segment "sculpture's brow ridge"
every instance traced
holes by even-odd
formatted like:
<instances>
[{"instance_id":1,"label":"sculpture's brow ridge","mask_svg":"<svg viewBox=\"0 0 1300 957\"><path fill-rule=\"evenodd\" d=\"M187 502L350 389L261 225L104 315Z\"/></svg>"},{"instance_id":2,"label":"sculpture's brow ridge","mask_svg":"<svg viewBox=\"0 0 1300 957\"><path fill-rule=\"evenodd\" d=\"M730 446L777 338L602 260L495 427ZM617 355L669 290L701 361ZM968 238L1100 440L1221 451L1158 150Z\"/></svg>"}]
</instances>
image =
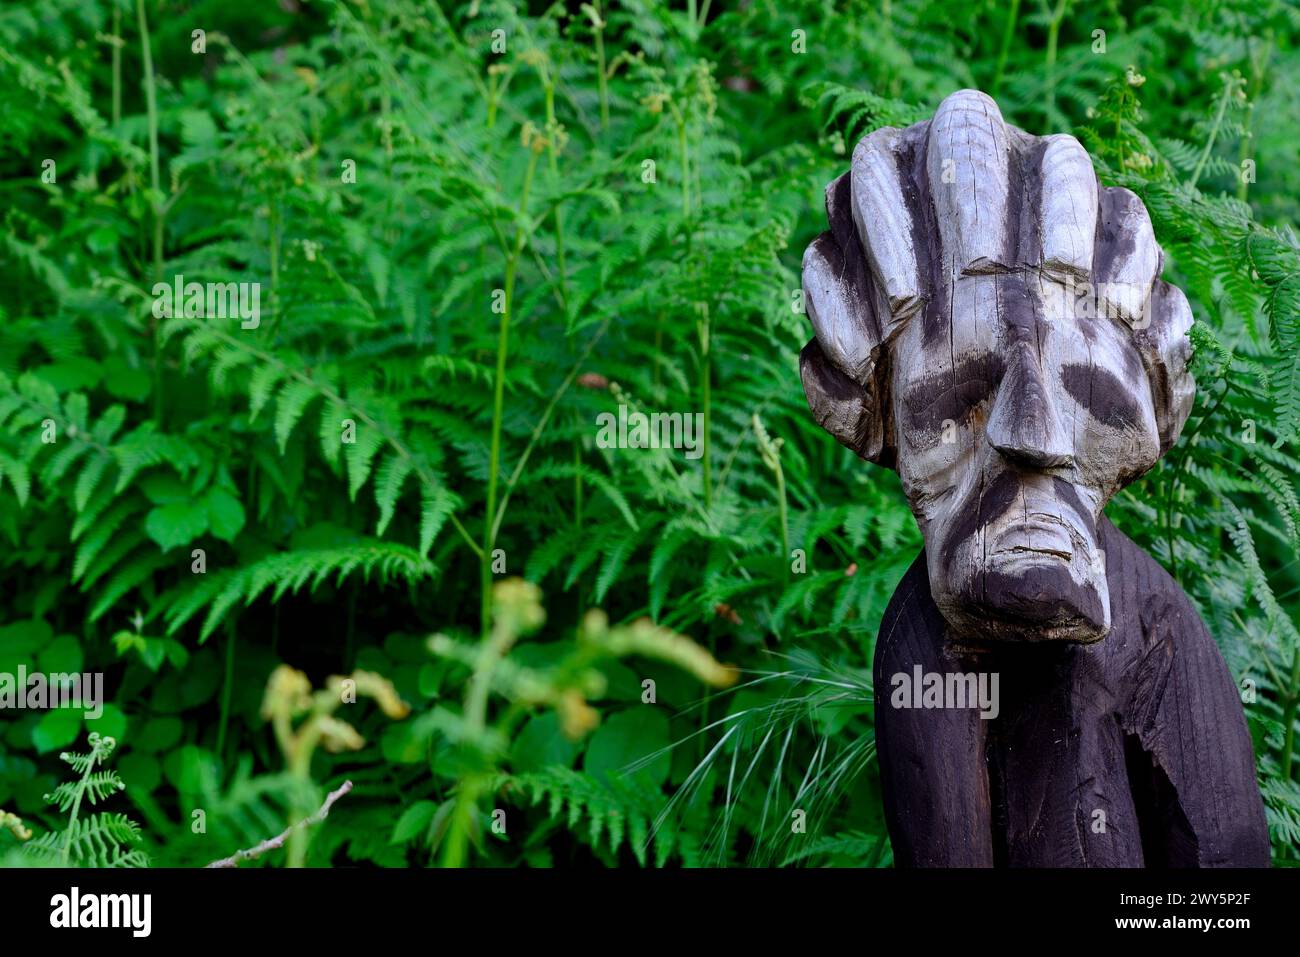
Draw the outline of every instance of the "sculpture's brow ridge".
<instances>
[{"instance_id":1,"label":"sculpture's brow ridge","mask_svg":"<svg viewBox=\"0 0 1300 957\"><path fill-rule=\"evenodd\" d=\"M991 352L963 360L955 369L943 371L910 385L904 395L903 402L910 427L922 431L932 431L941 428L946 419L960 424L966 421L977 404L990 395L1003 373L1004 361L998 354Z\"/></svg>"},{"instance_id":2,"label":"sculpture's brow ridge","mask_svg":"<svg viewBox=\"0 0 1300 957\"><path fill-rule=\"evenodd\" d=\"M1124 429L1141 427L1143 420L1142 410L1132 390L1106 369L1076 363L1064 365L1062 369L1062 384L1071 397L1088 411L1097 422L1110 427Z\"/></svg>"}]
</instances>

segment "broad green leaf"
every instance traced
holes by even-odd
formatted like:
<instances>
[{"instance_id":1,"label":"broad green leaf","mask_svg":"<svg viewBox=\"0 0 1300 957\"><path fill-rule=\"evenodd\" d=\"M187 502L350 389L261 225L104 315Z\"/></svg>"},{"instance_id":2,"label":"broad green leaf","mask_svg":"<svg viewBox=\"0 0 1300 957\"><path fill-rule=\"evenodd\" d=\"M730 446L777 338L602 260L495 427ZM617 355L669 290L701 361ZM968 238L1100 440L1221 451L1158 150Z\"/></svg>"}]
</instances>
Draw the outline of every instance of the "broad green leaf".
<instances>
[{"instance_id":1,"label":"broad green leaf","mask_svg":"<svg viewBox=\"0 0 1300 957\"><path fill-rule=\"evenodd\" d=\"M239 533L245 524L245 514L243 506L236 496L221 488L214 487L208 490L206 499L208 523L214 535L224 541L232 541Z\"/></svg>"},{"instance_id":2,"label":"broad green leaf","mask_svg":"<svg viewBox=\"0 0 1300 957\"><path fill-rule=\"evenodd\" d=\"M437 804L432 801L422 800L415 803L405 810L394 826L391 841L395 843L407 843L416 837L427 831L437 809Z\"/></svg>"},{"instance_id":3,"label":"broad green leaf","mask_svg":"<svg viewBox=\"0 0 1300 957\"><path fill-rule=\"evenodd\" d=\"M592 733L584 761L584 769L591 775L618 776L628 771L630 766L667 747L670 740L668 719L656 705L645 704L634 706L604 719L599 727ZM671 754L661 753L635 775L660 785L667 779L671 765Z\"/></svg>"},{"instance_id":4,"label":"broad green leaf","mask_svg":"<svg viewBox=\"0 0 1300 957\"><path fill-rule=\"evenodd\" d=\"M187 544L202 535L208 528L209 520L206 502L175 501L158 506L151 510L146 518L145 533L165 551Z\"/></svg>"},{"instance_id":5,"label":"broad green leaf","mask_svg":"<svg viewBox=\"0 0 1300 957\"><path fill-rule=\"evenodd\" d=\"M67 747L78 737L82 724L82 711L75 708L58 708L46 712L37 723L32 732L32 742L38 753L46 753Z\"/></svg>"}]
</instances>

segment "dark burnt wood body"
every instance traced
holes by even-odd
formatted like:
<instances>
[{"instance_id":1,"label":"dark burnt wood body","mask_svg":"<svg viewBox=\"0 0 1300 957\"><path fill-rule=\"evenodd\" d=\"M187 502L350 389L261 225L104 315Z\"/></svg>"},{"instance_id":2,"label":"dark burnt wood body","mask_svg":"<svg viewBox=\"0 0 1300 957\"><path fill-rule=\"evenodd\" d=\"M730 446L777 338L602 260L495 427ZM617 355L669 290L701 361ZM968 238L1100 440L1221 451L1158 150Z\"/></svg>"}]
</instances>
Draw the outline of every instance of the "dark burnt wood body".
<instances>
[{"instance_id":1,"label":"dark burnt wood body","mask_svg":"<svg viewBox=\"0 0 1300 957\"><path fill-rule=\"evenodd\" d=\"M931 597L923 552L906 573L885 612L875 654L876 732L887 820L896 862L903 867L1195 867L1268 866L1269 842L1250 740L1238 692L1221 654L1187 596L1161 567L1103 517L1097 528L1106 557L1112 616L1112 631L1099 643L993 643L981 649L950 643L944 620ZM977 709L906 709L891 707L891 676L911 672L917 664L927 672L998 672L1000 714L981 720ZM1104 831L1097 828L1099 809L1105 813Z\"/></svg>"}]
</instances>

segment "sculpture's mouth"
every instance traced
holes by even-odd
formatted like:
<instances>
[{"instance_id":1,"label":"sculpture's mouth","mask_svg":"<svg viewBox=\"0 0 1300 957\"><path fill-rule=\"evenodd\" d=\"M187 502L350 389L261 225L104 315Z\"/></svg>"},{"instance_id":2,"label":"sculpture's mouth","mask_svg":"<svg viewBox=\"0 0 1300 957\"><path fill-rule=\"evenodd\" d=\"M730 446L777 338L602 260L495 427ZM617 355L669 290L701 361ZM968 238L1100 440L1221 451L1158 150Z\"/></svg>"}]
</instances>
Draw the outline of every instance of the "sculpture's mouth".
<instances>
[{"instance_id":1,"label":"sculpture's mouth","mask_svg":"<svg viewBox=\"0 0 1300 957\"><path fill-rule=\"evenodd\" d=\"M1076 553L1074 538L1079 536L1080 532L1072 529L1057 518L1049 516L1032 516L1023 521L1010 526L997 535L989 551L989 563L1006 571L1013 566L1053 560L1069 562Z\"/></svg>"},{"instance_id":2,"label":"sculpture's mouth","mask_svg":"<svg viewBox=\"0 0 1300 957\"><path fill-rule=\"evenodd\" d=\"M970 613L1000 627L989 629L991 636L1011 640L1060 640L1087 643L1101 639L1109 629L1108 594L1104 581L1076 581L1068 564L1055 555L1040 554L1020 567L1008 564L988 569L981 578L982 594L968 609Z\"/></svg>"},{"instance_id":3,"label":"sculpture's mouth","mask_svg":"<svg viewBox=\"0 0 1300 957\"><path fill-rule=\"evenodd\" d=\"M954 591L936 599L948 622L962 639L981 641L1060 641L1088 643L1104 638L1110 625L1108 585L1092 531L1070 517L1033 512L1007 515L1000 522L990 523L982 543L975 539L957 553L955 565L943 570L941 576L958 584Z\"/></svg>"}]
</instances>

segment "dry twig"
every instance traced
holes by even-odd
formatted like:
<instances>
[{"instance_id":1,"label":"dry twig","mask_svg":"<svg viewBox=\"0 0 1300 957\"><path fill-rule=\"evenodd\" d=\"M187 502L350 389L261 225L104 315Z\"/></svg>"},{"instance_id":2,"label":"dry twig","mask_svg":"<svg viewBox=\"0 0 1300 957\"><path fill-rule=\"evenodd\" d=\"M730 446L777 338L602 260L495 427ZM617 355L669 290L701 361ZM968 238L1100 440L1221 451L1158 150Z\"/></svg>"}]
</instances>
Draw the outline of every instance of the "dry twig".
<instances>
[{"instance_id":1,"label":"dry twig","mask_svg":"<svg viewBox=\"0 0 1300 957\"><path fill-rule=\"evenodd\" d=\"M236 868L241 861L254 859L271 850L280 848L295 830L319 823L327 817L333 804L352 789L353 785L350 780L344 782L339 788L328 795L320 808L309 817L288 828L276 837L268 839L250 849L237 851L234 855L208 864L205 868Z\"/></svg>"}]
</instances>

